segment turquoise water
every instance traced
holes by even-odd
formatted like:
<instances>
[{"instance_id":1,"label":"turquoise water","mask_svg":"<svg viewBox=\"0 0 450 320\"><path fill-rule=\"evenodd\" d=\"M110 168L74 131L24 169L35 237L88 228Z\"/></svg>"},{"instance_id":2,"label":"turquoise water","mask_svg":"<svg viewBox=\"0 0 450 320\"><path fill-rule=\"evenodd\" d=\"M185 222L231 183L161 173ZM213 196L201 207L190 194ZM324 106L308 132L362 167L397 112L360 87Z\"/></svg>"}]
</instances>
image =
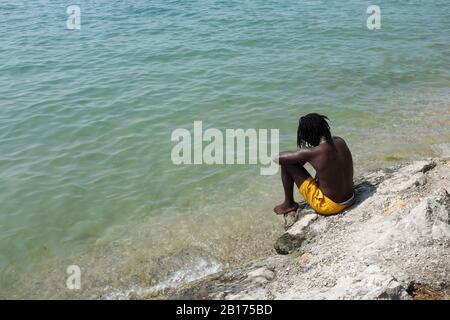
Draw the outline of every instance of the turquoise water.
<instances>
[{"instance_id":1,"label":"turquoise water","mask_svg":"<svg viewBox=\"0 0 450 320\"><path fill-rule=\"evenodd\" d=\"M206 128L279 128L282 148L295 148L295 133L298 116L313 111L329 115L334 133L345 138L353 151L357 173L401 160L438 155L434 146L450 142L450 8L447 0L376 2L381 8L381 30L370 31L366 26L368 1L244 1L143 1L76 1L81 8L81 30L66 30L66 1L16 1L2 0L0 8L0 297L48 298L115 297L141 296L151 289L177 285L230 264L249 260L269 252L274 238L282 227L282 221L272 215L271 209L282 197L278 176L260 176L258 165L174 166L170 159L172 131L177 128L191 129L195 120L202 120ZM82 268L82 291L68 291L65 286L66 267L73 263Z\"/></svg>"}]
</instances>

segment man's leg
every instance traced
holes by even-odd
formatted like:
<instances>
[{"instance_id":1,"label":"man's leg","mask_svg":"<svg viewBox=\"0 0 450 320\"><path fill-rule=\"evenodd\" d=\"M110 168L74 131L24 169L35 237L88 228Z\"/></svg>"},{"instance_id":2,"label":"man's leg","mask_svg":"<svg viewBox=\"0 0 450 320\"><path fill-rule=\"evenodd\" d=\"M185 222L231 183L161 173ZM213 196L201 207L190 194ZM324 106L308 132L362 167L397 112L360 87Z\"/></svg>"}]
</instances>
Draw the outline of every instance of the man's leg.
<instances>
[{"instance_id":1,"label":"man's leg","mask_svg":"<svg viewBox=\"0 0 450 320\"><path fill-rule=\"evenodd\" d=\"M307 170L303 166L299 164L300 165L281 165L281 178L284 190L285 199L283 203L279 205L274 208L274 212L278 214L285 214L294 211L298 210L298 204L294 200L293 191L294 181L297 186L297 188L300 187L303 182L310 177L311 177Z\"/></svg>"}]
</instances>

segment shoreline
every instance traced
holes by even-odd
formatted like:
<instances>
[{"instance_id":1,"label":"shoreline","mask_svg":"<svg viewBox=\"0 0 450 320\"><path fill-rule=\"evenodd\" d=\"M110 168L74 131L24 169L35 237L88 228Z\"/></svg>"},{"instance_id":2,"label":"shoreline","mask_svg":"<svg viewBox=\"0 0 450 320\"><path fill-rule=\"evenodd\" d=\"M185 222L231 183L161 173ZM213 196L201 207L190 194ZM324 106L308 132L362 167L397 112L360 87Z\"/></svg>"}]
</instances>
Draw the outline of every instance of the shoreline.
<instances>
[{"instance_id":1,"label":"shoreline","mask_svg":"<svg viewBox=\"0 0 450 320\"><path fill-rule=\"evenodd\" d=\"M230 263L223 263L219 260L205 260L198 264L181 265L181 269L166 270L167 277L162 277L157 279L153 277L153 261L139 252L139 263L126 270L125 277L118 277L120 283L114 281L112 276L96 273L88 274L83 282L95 285L83 288L82 292L67 292L63 287L65 274L61 273L51 278L44 272L37 274L35 279L28 281L24 288L33 293L28 297L40 297L78 299L82 297L92 299L244 299L246 294L250 299L277 299L293 285L301 281L303 286L308 285L317 290L318 285L311 282L311 273L324 263L335 262L333 257L329 257L328 250L333 249L336 256L351 254L358 259L358 255L351 246L352 238L360 239L360 235L353 228L365 228L364 221L372 219L375 225L383 226L382 220L376 221L377 217L388 211L389 216L397 216L399 211L413 209L412 205L418 205L418 197L424 198L432 195L439 184L446 187L446 192L450 191L450 177L446 172L444 179L428 176L438 170L450 167L443 164L450 162L450 153L443 152L441 157L398 162L386 168L366 171L354 180L358 195L358 202L343 214L329 217L320 216L305 208L295 216L291 215L286 219L288 225L293 225L286 233L283 229L283 219L279 216L276 230L272 230L270 237L265 234L266 228L242 228L235 235L236 243L229 253L238 255L242 258ZM103 259L102 263L111 262L115 270L124 271L123 267L136 260L124 260L116 254L123 249L121 246L113 247L108 246L106 252L102 246L94 257L116 257L115 261ZM419 291L441 290L441 282L445 292L450 295L446 279L439 282L425 281L428 287L416 287L416 280L401 282L406 289ZM50 287L57 288L52 296L45 293L39 282L39 278L46 277ZM277 286L260 296L253 296L255 290L252 276L262 288ZM192 252L204 257L204 251L175 251L188 261L193 257ZM325 290L333 288L339 280L329 276L324 277L323 283L327 283ZM51 266L55 270L65 271L65 266L75 260L68 259ZM172 255L171 251L161 255L157 262L161 267ZM378 186L396 187L377 194ZM351 249L347 254L338 243L329 240L329 238L342 242L344 247ZM248 241L264 238L264 242L250 245ZM404 202L410 198L414 200L410 206L404 206ZM320 242L328 243L328 247L323 248L316 244ZM366 230L368 234L375 232L383 234L382 230ZM302 299L306 297L292 297L288 295L286 299ZM402 250L402 247L386 249L389 251ZM342 267L330 265L331 270ZM386 200L385 209L382 205L382 199ZM345 233L348 228L350 233L346 239ZM174 220L174 227L181 222ZM450 275L450 270L444 270L445 274ZM393 278L399 278L397 270ZM369 213L360 211L364 207ZM287 254L279 255L276 250ZM411 194L416 194L416 198L411 198ZM406 169L409 165L413 169ZM446 261L450 262L450 256Z\"/></svg>"},{"instance_id":2,"label":"shoreline","mask_svg":"<svg viewBox=\"0 0 450 320\"><path fill-rule=\"evenodd\" d=\"M317 215L305 206L289 219L290 228L280 236L274 245L276 252L265 258L241 265L236 265L176 288L161 292L148 293L144 298L151 299L370 299L417 299L421 298L450 299L450 212L450 156L422 160L403 162L392 167L370 171L354 180L358 199L355 205L338 215L327 217Z\"/></svg>"}]
</instances>

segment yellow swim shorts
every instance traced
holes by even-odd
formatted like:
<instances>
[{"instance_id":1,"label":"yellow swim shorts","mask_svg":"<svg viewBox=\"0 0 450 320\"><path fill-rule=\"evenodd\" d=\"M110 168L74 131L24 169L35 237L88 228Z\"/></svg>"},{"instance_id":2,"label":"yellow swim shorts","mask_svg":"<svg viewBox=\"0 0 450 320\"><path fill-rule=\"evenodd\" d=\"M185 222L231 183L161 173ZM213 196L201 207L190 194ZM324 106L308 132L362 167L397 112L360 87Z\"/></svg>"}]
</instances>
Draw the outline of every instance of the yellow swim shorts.
<instances>
[{"instance_id":1,"label":"yellow swim shorts","mask_svg":"<svg viewBox=\"0 0 450 320\"><path fill-rule=\"evenodd\" d=\"M340 204L336 203L326 196L323 193L319 188L315 180L311 177L310 177L304 181L298 189L300 193L308 203L316 212L321 214L328 215L336 214L340 212L354 203L354 196L350 199L344 203Z\"/></svg>"}]
</instances>

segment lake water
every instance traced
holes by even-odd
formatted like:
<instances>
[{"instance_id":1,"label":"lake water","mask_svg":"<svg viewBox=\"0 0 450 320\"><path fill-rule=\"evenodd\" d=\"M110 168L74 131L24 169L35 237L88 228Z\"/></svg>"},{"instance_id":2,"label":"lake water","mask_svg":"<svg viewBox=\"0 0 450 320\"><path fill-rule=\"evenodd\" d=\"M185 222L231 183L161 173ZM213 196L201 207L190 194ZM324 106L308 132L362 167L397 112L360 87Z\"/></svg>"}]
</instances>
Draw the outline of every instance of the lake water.
<instances>
[{"instance_id":1,"label":"lake water","mask_svg":"<svg viewBox=\"0 0 450 320\"><path fill-rule=\"evenodd\" d=\"M234 264L257 258L270 252L274 239L282 230L283 220L272 215L272 207L283 199L278 175L261 177L258 165L223 165L175 166L170 159L172 131L177 128L192 129L194 121L199 120L208 128L280 128L281 149L295 148L298 116L311 112L325 113L331 120L333 133L346 139L353 153L357 175L367 170L405 160L439 155L439 146L450 142L450 6L447 0L413 1L287 1L138 0L132 1L80 0L75 3L81 7L81 30L68 30L66 26L68 1L43 1L1 0L0 9L0 298L121 298L151 295L152 290L175 286ZM82 273L82 289L73 291L66 289L66 267L78 264ZM368 30L366 9L372 3L381 7L381 30Z\"/></svg>"}]
</instances>

